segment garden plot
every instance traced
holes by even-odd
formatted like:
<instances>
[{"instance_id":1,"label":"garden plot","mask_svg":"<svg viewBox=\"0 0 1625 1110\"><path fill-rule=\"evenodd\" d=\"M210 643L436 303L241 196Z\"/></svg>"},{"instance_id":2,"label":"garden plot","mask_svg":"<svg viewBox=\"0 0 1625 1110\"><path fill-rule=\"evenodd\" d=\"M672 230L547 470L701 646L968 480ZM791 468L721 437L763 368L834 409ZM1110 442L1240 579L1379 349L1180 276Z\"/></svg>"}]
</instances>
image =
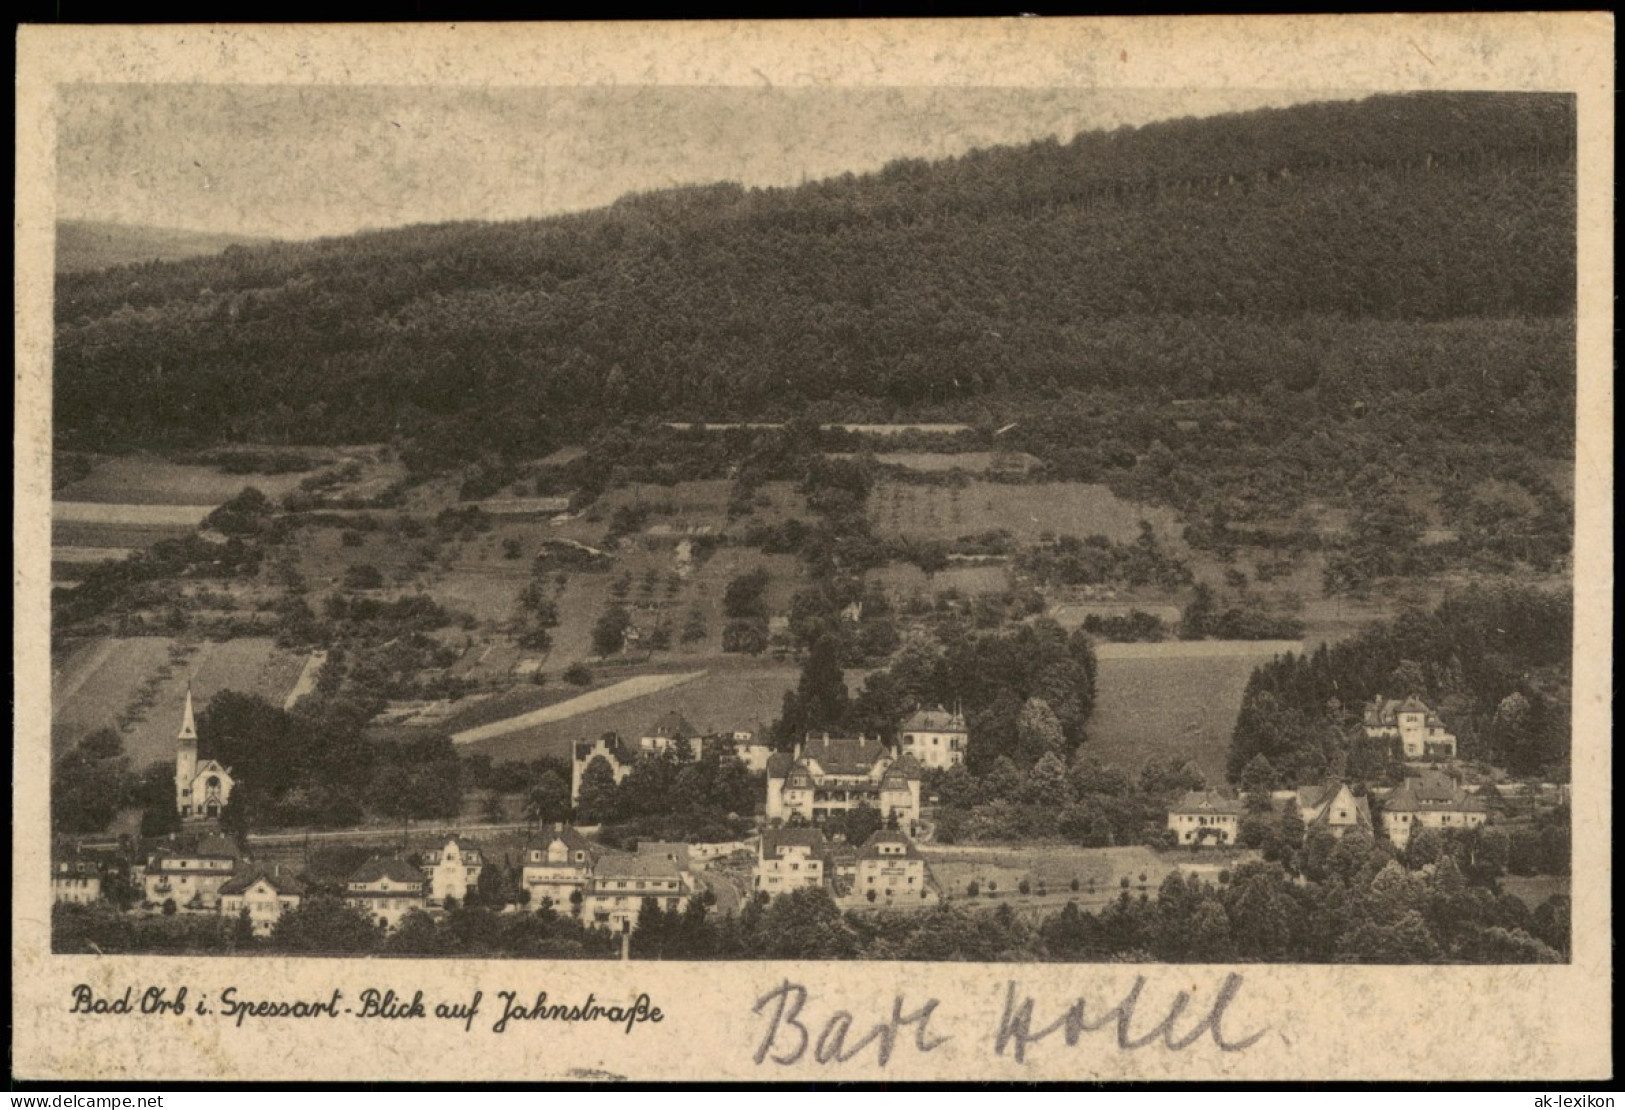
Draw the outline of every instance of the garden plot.
<instances>
[{"instance_id":1,"label":"garden plot","mask_svg":"<svg viewBox=\"0 0 1625 1110\"><path fill-rule=\"evenodd\" d=\"M974 480L962 486L923 486L883 481L878 482L870 498L871 519L881 535L946 540L997 529L1007 530L1022 544L1035 542L1042 534L1103 535L1116 542L1130 542L1138 536L1142 519L1151 522L1161 540L1172 545L1182 533L1172 511L1120 500L1104 485L1073 482L1006 484Z\"/></svg>"}]
</instances>

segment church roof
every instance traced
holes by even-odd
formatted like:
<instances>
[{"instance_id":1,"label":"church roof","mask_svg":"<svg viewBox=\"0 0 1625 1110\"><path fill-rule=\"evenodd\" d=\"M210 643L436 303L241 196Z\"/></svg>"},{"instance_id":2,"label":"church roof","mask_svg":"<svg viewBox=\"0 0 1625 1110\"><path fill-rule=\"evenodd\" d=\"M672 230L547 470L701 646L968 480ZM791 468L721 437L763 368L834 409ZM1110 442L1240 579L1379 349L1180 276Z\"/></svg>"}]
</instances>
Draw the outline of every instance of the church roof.
<instances>
[{"instance_id":1,"label":"church roof","mask_svg":"<svg viewBox=\"0 0 1625 1110\"><path fill-rule=\"evenodd\" d=\"M197 736L190 685L188 685L185 698L182 722L177 739L182 740L196 740Z\"/></svg>"}]
</instances>

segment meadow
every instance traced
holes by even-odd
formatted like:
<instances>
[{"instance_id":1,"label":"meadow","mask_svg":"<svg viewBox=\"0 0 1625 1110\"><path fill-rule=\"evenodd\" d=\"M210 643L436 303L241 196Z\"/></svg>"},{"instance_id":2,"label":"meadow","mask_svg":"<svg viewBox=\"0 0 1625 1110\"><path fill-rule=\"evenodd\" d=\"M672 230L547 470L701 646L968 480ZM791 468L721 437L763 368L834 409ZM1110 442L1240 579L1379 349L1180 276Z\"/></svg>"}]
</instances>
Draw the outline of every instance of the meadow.
<instances>
[{"instance_id":1,"label":"meadow","mask_svg":"<svg viewBox=\"0 0 1625 1110\"><path fill-rule=\"evenodd\" d=\"M879 481L870 499L871 519L880 535L951 540L961 536L999 529L1008 530L1022 545L1037 541L1042 534L1087 536L1099 534L1117 542L1131 542L1138 536L1142 519L1151 522L1161 540L1172 544L1181 535L1177 519L1171 511L1120 500L1104 485L1075 482L1009 484L972 480L961 486L925 486Z\"/></svg>"},{"instance_id":2,"label":"meadow","mask_svg":"<svg viewBox=\"0 0 1625 1110\"><path fill-rule=\"evenodd\" d=\"M177 463L149 455L102 457L86 476L54 492L57 501L130 506L217 506L251 485L276 500L296 488L309 472L280 474L229 474L210 466Z\"/></svg>"},{"instance_id":3,"label":"meadow","mask_svg":"<svg viewBox=\"0 0 1625 1110\"><path fill-rule=\"evenodd\" d=\"M1154 897L1165 876L1176 871L1216 882L1218 872L1258 855L1248 851L1205 851L1200 854L1159 852L1142 846L1087 848L1064 844L936 846L927 843L920 848L942 893L960 904L989 908L1008 903L1018 910L1051 912L1073 899L1086 909L1097 909L1119 898L1123 878L1128 878L1133 897L1143 892ZM970 897L967 887L975 881L979 894ZM1029 883L1029 894L1019 892L1023 879Z\"/></svg>"},{"instance_id":4,"label":"meadow","mask_svg":"<svg viewBox=\"0 0 1625 1110\"><path fill-rule=\"evenodd\" d=\"M151 762L172 761L188 685L199 713L216 693L226 689L261 695L279 706L295 685L304 666L306 655L280 649L268 638L245 638L222 642L183 642L160 637L102 639L83 646L68 656L53 677L53 745L60 752L99 727L120 728L131 765L139 770Z\"/></svg>"},{"instance_id":5,"label":"meadow","mask_svg":"<svg viewBox=\"0 0 1625 1110\"><path fill-rule=\"evenodd\" d=\"M490 754L494 761L527 760L546 755L567 757L573 740L594 738L609 730L626 737L637 737L667 711L679 711L700 732L740 729L763 730L779 713L785 691L793 687L799 675L798 667L741 658L730 668L708 671L703 677L663 690L470 744L469 750Z\"/></svg>"},{"instance_id":6,"label":"meadow","mask_svg":"<svg viewBox=\"0 0 1625 1110\"><path fill-rule=\"evenodd\" d=\"M1230 740L1247 681L1255 667L1282 651L1301 649L1296 642L1266 641L1256 642L1200 641L1151 644L1099 644L1096 708L1087 725L1088 748L1104 762L1134 773L1148 760L1173 757L1196 762L1213 785L1223 781Z\"/></svg>"}]
</instances>

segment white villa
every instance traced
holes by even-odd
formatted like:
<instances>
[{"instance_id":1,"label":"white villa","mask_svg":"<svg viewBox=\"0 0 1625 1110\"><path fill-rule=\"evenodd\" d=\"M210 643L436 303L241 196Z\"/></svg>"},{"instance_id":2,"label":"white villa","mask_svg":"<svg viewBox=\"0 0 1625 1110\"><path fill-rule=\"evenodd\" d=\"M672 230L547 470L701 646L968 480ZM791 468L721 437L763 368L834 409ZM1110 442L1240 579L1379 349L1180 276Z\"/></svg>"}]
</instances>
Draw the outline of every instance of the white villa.
<instances>
[{"instance_id":1,"label":"white villa","mask_svg":"<svg viewBox=\"0 0 1625 1110\"><path fill-rule=\"evenodd\" d=\"M1168 828L1176 832L1180 845L1203 844L1210 840L1219 846L1234 844L1238 837L1243 805L1238 799L1230 798L1213 791L1193 791L1185 794L1169 811Z\"/></svg>"},{"instance_id":2,"label":"white villa","mask_svg":"<svg viewBox=\"0 0 1625 1110\"><path fill-rule=\"evenodd\" d=\"M1429 758L1455 759L1457 751L1456 736L1447 731L1442 721L1433 710L1414 695L1401 702L1395 699L1384 699L1379 696L1365 709L1364 726L1367 737L1393 744L1397 741L1403 760L1418 760Z\"/></svg>"},{"instance_id":3,"label":"white villa","mask_svg":"<svg viewBox=\"0 0 1625 1110\"><path fill-rule=\"evenodd\" d=\"M947 769L963 763L968 742L968 730L964 716L957 708L953 713L938 707L934 709L920 708L904 721L901 730L901 745L903 752L914 756L925 769Z\"/></svg>"},{"instance_id":4,"label":"white villa","mask_svg":"<svg viewBox=\"0 0 1625 1110\"><path fill-rule=\"evenodd\" d=\"M794 753L776 753L768 760L766 814L769 821L783 821L797 815L817 825L828 817L865 804L877 809L883 819L895 818L902 826L913 830L920 817L921 766L918 760L865 737L834 737L824 734L797 745Z\"/></svg>"}]
</instances>

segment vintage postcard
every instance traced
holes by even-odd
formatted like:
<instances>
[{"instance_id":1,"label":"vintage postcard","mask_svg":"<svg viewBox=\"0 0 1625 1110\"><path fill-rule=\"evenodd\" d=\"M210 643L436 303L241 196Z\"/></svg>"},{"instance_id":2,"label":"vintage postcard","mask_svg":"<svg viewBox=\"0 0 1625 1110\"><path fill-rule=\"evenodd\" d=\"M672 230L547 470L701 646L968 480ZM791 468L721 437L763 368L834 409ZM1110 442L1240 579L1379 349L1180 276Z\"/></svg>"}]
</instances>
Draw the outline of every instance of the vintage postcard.
<instances>
[{"instance_id":1,"label":"vintage postcard","mask_svg":"<svg viewBox=\"0 0 1625 1110\"><path fill-rule=\"evenodd\" d=\"M12 1065L22 1080L1568 1080L1611 1076L1612 19L1606 14L600 25L25 27L18 38Z\"/></svg>"}]
</instances>

